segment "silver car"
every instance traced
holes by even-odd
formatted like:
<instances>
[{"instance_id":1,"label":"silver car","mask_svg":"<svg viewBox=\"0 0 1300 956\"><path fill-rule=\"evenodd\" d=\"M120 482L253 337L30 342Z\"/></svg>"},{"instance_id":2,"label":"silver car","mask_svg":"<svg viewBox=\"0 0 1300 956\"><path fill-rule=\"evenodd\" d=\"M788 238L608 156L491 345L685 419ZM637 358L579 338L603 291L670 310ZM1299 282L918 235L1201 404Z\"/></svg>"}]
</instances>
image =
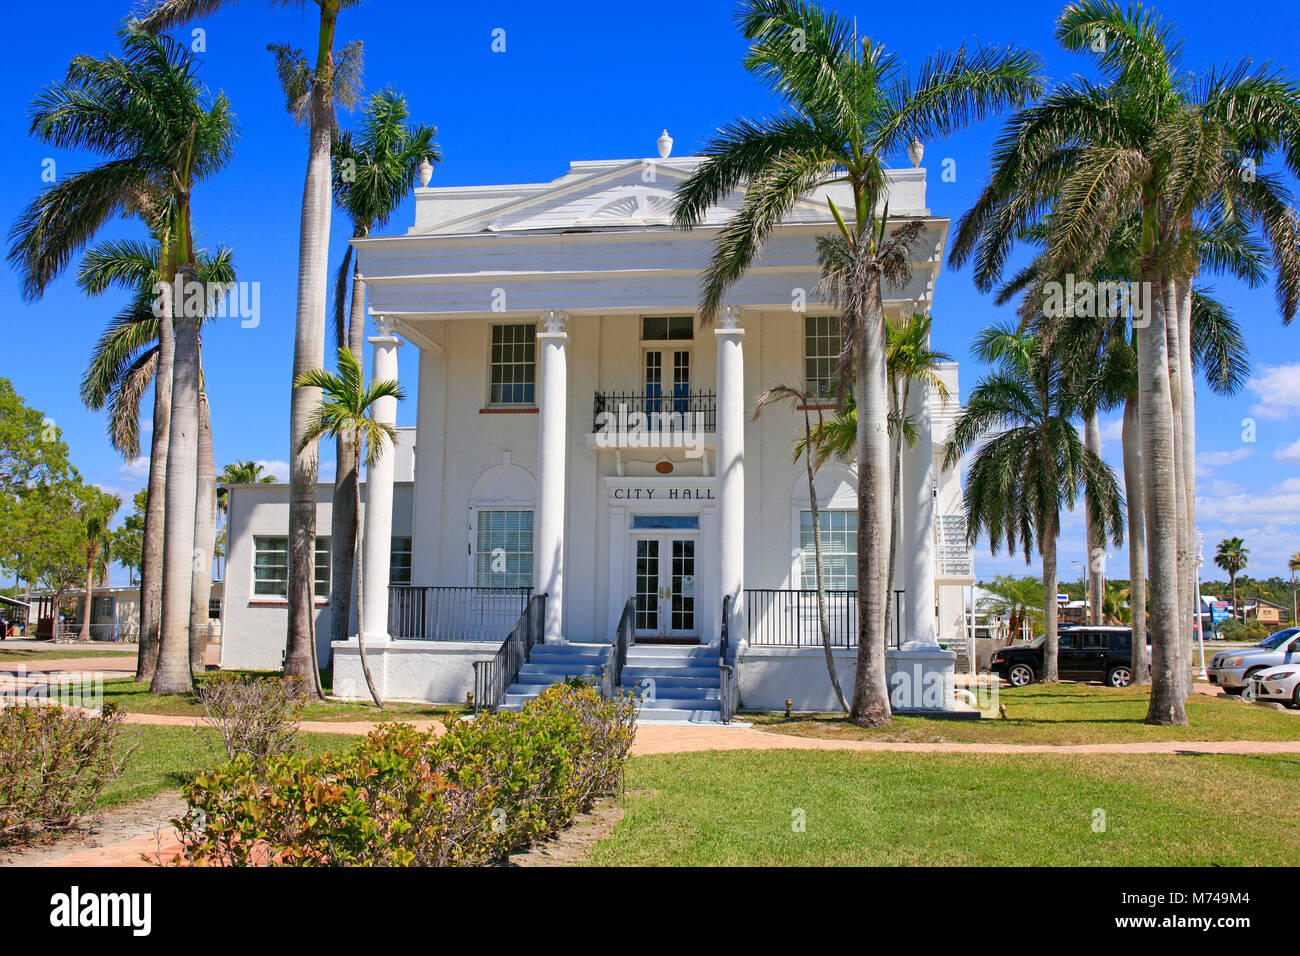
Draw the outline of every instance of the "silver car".
<instances>
[{"instance_id":1,"label":"silver car","mask_svg":"<svg viewBox=\"0 0 1300 956\"><path fill-rule=\"evenodd\" d=\"M1278 631L1257 645L1241 649L1222 651L1215 654L1208 668L1209 680L1229 693L1240 693L1250 678L1257 672L1269 667L1285 664L1300 663L1300 627L1292 627Z\"/></svg>"}]
</instances>

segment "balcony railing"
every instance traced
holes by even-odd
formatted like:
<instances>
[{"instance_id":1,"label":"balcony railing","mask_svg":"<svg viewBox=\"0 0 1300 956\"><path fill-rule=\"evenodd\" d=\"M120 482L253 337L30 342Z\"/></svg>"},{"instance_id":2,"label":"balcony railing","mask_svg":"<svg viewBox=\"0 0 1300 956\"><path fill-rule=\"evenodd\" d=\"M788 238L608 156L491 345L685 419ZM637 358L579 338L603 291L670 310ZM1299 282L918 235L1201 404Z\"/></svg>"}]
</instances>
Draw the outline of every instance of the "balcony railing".
<instances>
[{"instance_id":1,"label":"balcony railing","mask_svg":"<svg viewBox=\"0 0 1300 956\"><path fill-rule=\"evenodd\" d=\"M389 588L388 632L391 638L409 640L474 641L499 642L509 633L527 606L532 589L528 587L435 587L394 585Z\"/></svg>"},{"instance_id":2,"label":"balcony railing","mask_svg":"<svg viewBox=\"0 0 1300 956\"><path fill-rule=\"evenodd\" d=\"M674 432L701 430L705 432L716 432L716 393L708 392L659 394L651 390L644 392L595 392L593 409L593 432L599 434L610 431L622 433L637 429L653 433L670 434Z\"/></svg>"},{"instance_id":3,"label":"balcony railing","mask_svg":"<svg viewBox=\"0 0 1300 956\"><path fill-rule=\"evenodd\" d=\"M749 644L755 646L821 647L822 637L816 590L770 589L746 589L744 593L746 622ZM842 648L855 648L858 643L858 603L856 590L828 590L826 594L831 646ZM889 647L898 647L900 642L902 603L901 591L890 597L895 603L893 624L887 642Z\"/></svg>"}]
</instances>

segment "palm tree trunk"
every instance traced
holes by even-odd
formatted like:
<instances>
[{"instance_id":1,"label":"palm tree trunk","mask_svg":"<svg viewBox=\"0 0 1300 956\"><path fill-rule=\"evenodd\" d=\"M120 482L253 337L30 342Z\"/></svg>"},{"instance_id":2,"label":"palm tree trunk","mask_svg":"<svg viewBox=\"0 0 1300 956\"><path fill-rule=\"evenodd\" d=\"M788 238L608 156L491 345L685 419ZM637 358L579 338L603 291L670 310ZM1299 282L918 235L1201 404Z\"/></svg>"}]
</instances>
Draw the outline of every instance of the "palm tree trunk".
<instances>
[{"instance_id":1,"label":"palm tree trunk","mask_svg":"<svg viewBox=\"0 0 1300 956\"><path fill-rule=\"evenodd\" d=\"M889 726L892 722L886 675L886 635L884 628L888 528L890 503L888 493L889 457L885 321L878 269L871 269L865 278L868 285L861 300L865 305L864 314L856 318L860 323L856 361L858 492L858 658L850 720L862 726Z\"/></svg>"},{"instance_id":2,"label":"palm tree trunk","mask_svg":"<svg viewBox=\"0 0 1300 956\"><path fill-rule=\"evenodd\" d=\"M359 567L356 577L358 620L358 652L364 678L373 701L378 709L383 710L383 703L376 690L366 656L365 641L363 626L363 573ZM362 521L359 484L354 484L354 522L351 530L354 540L354 546L360 543L362 532ZM354 442L354 456L352 463L355 470L359 471L360 459L360 445Z\"/></svg>"},{"instance_id":3,"label":"palm tree trunk","mask_svg":"<svg viewBox=\"0 0 1300 956\"><path fill-rule=\"evenodd\" d=\"M1056 597L1058 586L1057 550L1059 531L1059 515L1054 512L1047 516L1048 525L1043 536L1042 557L1042 576L1044 591L1044 636L1043 655L1044 667L1043 680L1049 682L1059 681L1058 653L1057 602Z\"/></svg>"},{"instance_id":4,"label":"palm tree trunk","mask_svg":"<svg viewBox=\"0 0 1300 956\"><path fill-rule=\"evenodd\" d=\"M805 460L809 485L810 510L812 515L816 581L819 621L825 658L831 684L841 708L847 713L850 709L839 682L831 645L830 625L825 584L820 514L815 485L815 476L812 458L813 454L812 435L806 402L804 411L805 425Z\"/></svg>"},{"instance_id":5,"label":"palm tree trunk","mask_svg":"<svg viewBox=\"0 0 1300 956\"><path fill-rule=\"evenodd\" d=\"M1138 330L1139 398L1144 479L1144 505L1146 518L1149 597L1152 646L1151 691L1146 723L1168 725L1187 725L1178 676L1178 520L1174 441L1167 341L1167 327L1159 271L1144 262L1141 280L1158 293L1150 296L1150 314Z\"/></svg>"},{"instance_id":6,"label":"palm tree trunk","mask_svg":"<svg viewBox=\"0 0 1300 956\"><path fill-rule=\"evenodd\" d=\"M1191 547L1184 472L1182 411L1184 383L1179 357L1180 341L1178 304L1179 300L1177 284L1171 279L1166 279L1163 287L1166 322L1166 343L1168 354L1174 447L1173 467L1175 480L1177 561L1177 615L1178 631L1176 679L1179 692L1184 700L1189 692L1191 601L1190 583Z\"/></svg>"},{"instance_id":7,"label":"palm tree trunk","mask_svg":"<svg viewBox=\"0 0 1300 956\"><path fill-rule=\"evenodd\" d=\"M1093 503L1085 495L1085 515L1087 550L1087 575L1089 614L1089 624L1103 625L1105 539L1095 526L1097 517L1094 513ZM1094 408L1084 419L1085 446L1099 457L1103 453L1098 411Z\"/></svg>"},{"instance_id":8,"label":"palm tree trunk","mask_svg":"<svg viewBox=\"0 0 1300 956\"><path fill-rule=\"evenodd\" d=\"M151 689L153 693L166 694L186 693L192 690L189 639L191 585L195 560L195 529L200 383L198 317L176 315L176 343L165 499L163 601L159 658ZM192 273L179 271L187 281Z\"/></svg>"},{"instance_id":9,"label":"palm tree trunk","mask_svg":"<svg viewBox=\"0 0 1300 956\"><path fill-rule=\"evenodd\" d=\"M312 93L310 149L301 210L298 296L292 382L309 370L323 368L326 287L331 205L330 166L333 125L333 45L336 22L336 4L322 2L316 67ZM289 529L288 612L284 674L302 679L304 687L314 685L311 642L314 630L314 568L318 467L318 447L300 448L319 397L318 388L291 388Z\"/></svg>"},{"instance_id":10,"label":"palm tree trunk","mask_svg":"<svg viewBox=\"0 0 1300 956\"><path fill-rule=\"evenodd\" d=\"M164 282L159 284L159 319L158 364L155 376L152 433L146 507L142 536L139 635L136 681L152 680L157 666L161 617L166 470L170 432L171 401L175 343L171 315L171 286Z\"/></svg>"},{"instance_id":11,"label":"palm tree trunk","mask_svg":"<svg viewBox=\"0 0 1300 956\"><path fill-rule=\"evenodd\" d=\"M901 489L901 464L902 446L904 438L902 425L907 403L909 387L905 387L901 399L892 387L891 392L897 424L891 452L891 502L888 550L888 563L884 623L884 632L888 641L891 632L891 623L893 618L896 565L896 551L898 531Z\"/></svg>"},{"instance_id":12,"label":"palm tree trunk","mask_svg":"<svg viewBox=\"0 0 1300 956\"><path fill-rule=\"evenodd\" d=\"M1178 358L1182 388L1181 400L1182 433L1181 456L1184 498L1186 505L1187 548L1186 599L1185 604L1190 610L1195 629L1188 632L1190 640L1194 641L1201 623L1196 584L1197 567L1195 505L1195 457L1196 453L1195 414L1195 381L1192 365L1191 332L1192 286L1190 281L1180 285L1178 306L1179 316L1179 343ZM1191 660L1184 670L1186 695L1191 693ZM1188 645L1188 654L1192 655L1192 646Z\"/></svg>"},{"instance_id":13,"label":"palm tree trunk","mask_svg":"<svg viewBox=\"0 0 1300 956\"><path fill-rule=\"evenodd\" d=\"M331 641L346 641L350 628L350 602L356 555L357 542L354 536L355 518L354 503L358 496L359 473L355 465L356 456L352 437L341 432L336 439L336 461L338 465L335 479L331 525L332 592L330 597L331 615ZM363 360L365 286L358 269L354 268L350 315L346 331L340 328L340 347L347 345L359 362Z\"/></svg>"},{"instance_id":14,"label":"palm tree trunk","mask_svg":"<svg viewBox=\"0 0 1300 956\"><path fill-rule=\"evenodd\" d=\"M1128 530L1129 579L1129 595L1132 636L1132 664L1135 683L1145 684L1150 682L1150 671L1145 652L1146 632L1145 520L1143 506L1142 462L1139 430L1138 399L1136 394L1128 397L1124 409L1122 431L1123 458Z\"/></svg>"},{"instance_id":15,"label":"palm tree trunk","mask_svg":"<svg viewBox=\"0 0 1300 956\"><path fill-rule=\"evenodd\" d=\"M78 643L88 643L91 638L90 624L93 595L93 574L95 555L94 549L87 546L87 563L83 618L82 625L78 639Z\"/></svg>"},{"instance_id":16,"label":"palm tree trunk","mask_svg":"<svg viewBox=\"0 0 1300 956\"><path fill-rule=\"evenodd\" d=\"M209 606L211 595L213 554L216 534L216 475L213 451L209 403L205 393L201 391L199 397L199 415L194 556L194 565L192 570L189 632L189 656L191 671L196 674L205 671L207 647L210 627Z\"/></svg>"}]
</instances>

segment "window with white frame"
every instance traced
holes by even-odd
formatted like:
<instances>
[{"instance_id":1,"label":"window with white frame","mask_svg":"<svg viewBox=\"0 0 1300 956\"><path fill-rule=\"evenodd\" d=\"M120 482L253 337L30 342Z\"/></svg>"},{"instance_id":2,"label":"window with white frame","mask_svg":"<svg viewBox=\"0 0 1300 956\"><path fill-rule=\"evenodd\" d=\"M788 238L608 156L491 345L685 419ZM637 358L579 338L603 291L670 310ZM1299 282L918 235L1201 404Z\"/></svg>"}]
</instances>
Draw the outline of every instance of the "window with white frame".
<instances>
[{"instance_id":1,"label":"window with white frame","mask_svg":"<svg viewBox=\"0 0 1300 956\"><path fill-rule=\"evenodd\" d=\"M221 598L214 597L209 599L209 610L208 614L209 620L219 620L221 615Z\"/></svg>"},{"instance_id":2,"label":"window with white frame","mask_svg":"<svg viewBox=\"0 0 1300 956\"><path fill-rule=\"evenodd\" d=\"M830 397L837 383L836 369L842 345L841 319L837 316L805 316L804 326L805 379L810 393L822 397Z\"/></svg>"},{"instance_id":3,"label":"window with white frame","mask_svg":"<svg viewBox=\"0 0 1300 956\"><path fill-rule=\"evenodd\" d=\"M254 587L253 592L255 596L287 597L288 563L288 537L254 536ZM314 566L315 578L314 591L317 598L328 598L330 582L330 537L316 537Z\"/></svg>"},{"instance_id":4,"label":"window with white frame","mask_svg":"<svg viewBox=\"0 0 1300 956\"><path fill-rule=\"evenodd\" d=\"M489 402L493 405L531 405L535 403L536 361L536 325L530 324L500 324L492 326L490 354L490 389Z\"/></svg>"},{"instance_id":5,"label":"window with white frame","mask_svg":"<svg viewBox=\"0 0 1300 956\"><path fill-rule=\"evenodd\" d=\"M391 541L390 560L390 585L409 586L411 581L412 537L393 537Z\"/></svg>"},{"instance_id":6,"label":"window with white frame","mask_svg":"<svg viewBox=\"0 0 1300 956\"><path fill-rule=\"evenodd\" d=\"M852 509L819 510L825 580L827 589L857 591L857 540L858 518L857 511ZM811 510L804 510L800 512L801 590L816 590L816 571L813 520Z\"/></svg>"},{"instance_id":7,"label":"window with white frame","mask_svg":"<svg viewBox=\"0 0 1300 956\"><path fill-rule=\"evenodd\" d=\"M477 517L477 537L475 557L475 584L480 587L530 587L533 582L533 511L520 509L478 510Z\"/></svg>"}]
</instances>

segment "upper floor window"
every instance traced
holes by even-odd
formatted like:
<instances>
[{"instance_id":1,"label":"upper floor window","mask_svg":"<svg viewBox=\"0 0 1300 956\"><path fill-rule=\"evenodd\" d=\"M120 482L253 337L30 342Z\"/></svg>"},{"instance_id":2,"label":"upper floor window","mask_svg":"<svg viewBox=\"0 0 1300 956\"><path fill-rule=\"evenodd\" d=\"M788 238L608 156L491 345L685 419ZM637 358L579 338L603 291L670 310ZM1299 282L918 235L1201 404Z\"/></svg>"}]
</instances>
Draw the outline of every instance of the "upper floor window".
<instances>
[{"instance_id":1,"label":"upper floor window","mask_svg":"<svg viewBox=\"0 0 1300 956\"><path fill-rule=\"evenodd\" d=\"M531 405L535 403L536 363L536 325L531 323L519 324L492 325L490 359L490 405Z\"/></svg>"},{"instance_id":2,"label":"upper floor window","mask_svg":"<svg viewBox=\"0 0 1300 956\"><path fill-rule=\"evenodd\" d=\"M642 341L693 340L694 319L690 316L644 317L642 321Z\"/></svg>"},{"instance_id":3,"label":"upper floor window","mask_svg":"<svg viewBox=\"0 0 1300 956\"><path fill-rule=\"evenodd\" d=\"M805 316L804 331L805 380L811 394L823 397L830 397L837 383L836 369L842 345L841 320L839 316Z\"/></svg>"},{"instance_id":4,"label":"upper floor window","mask_svg":"<svg viewBox=\"0 0 1300 956\"><path fill-rule=\"evenodd\" d=\"M287 597L288 564L288 537L254 536L254 595L281 597ZM330 537L316 537L314 568L315 575L314 590L316 598L328 598L330 583Z\"/></svg>"}]
</instances>

